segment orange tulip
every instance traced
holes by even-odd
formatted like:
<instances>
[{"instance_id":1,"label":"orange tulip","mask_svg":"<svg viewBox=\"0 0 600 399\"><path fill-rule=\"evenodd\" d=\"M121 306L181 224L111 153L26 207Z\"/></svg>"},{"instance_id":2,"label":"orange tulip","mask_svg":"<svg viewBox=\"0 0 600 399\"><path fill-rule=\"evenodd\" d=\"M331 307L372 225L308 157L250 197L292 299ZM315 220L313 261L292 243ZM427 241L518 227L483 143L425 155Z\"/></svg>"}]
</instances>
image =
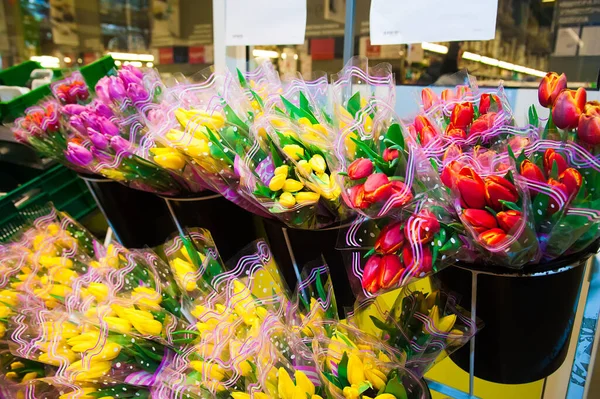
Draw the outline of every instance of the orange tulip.
<instances>
[{"instance_id":1,"label":"orange tulip","mask_svg":"<svg viewBox=\"0 0 600 399\"><path fill-rule=\"evenodd\" d=\"M371 160L364 158L358 158L349 165L348 170L348 177L352 180L358 180L364 178L368 176L372 173L373 169L373 163Z\"/></svg>"},{"instance_id":2,"label":"orange tulip","mask_svg":"<svg viewBox=\"0 0 600 399\"><path fill-rule=\"evenodd\" d=\"M386 225L380 232L375 243L374 248L376 252L384 254L389 254L397 252L401 247L404 241L404 236L403 231L401 227L402 222L397 222Z\"/></svg>"},{"instance_id":3,"label":"orange tulip","mask_svg":"<svg viewBox=\"0 0 600 399\"><path fill-rule=\"evenodd\" d=\"M464 102L456 105L453 110L451 116L451 124L455 127L464 129L473 122L474 110L472 103L468 102Z\"/></svg>"},{"instance_id":4,"label":"orange tulip","mask_svg":"<svg viewBox=\"0 0 600 399\"><path fill-rule=\"evenodd\" d=\"M363 288L368 292L373 293L377 292L380 288L379 281L379 277L381 273L380 266L379 267L382 257L378 255L372 255L367 261L364 268L361 283Z\"/></svg>"},{"instance_id":5,"label":"orange tulip","mask_svg":"<svg viewBox=\"0 0 600 399\"><path fill-rule=\"evenodd\" d=\"M515 186L508 180L499 176L488 176L485 180L485 194L488 205L495 210L499 211L502 210L502 205L501 200L512 202L517 202L519 197Z\"/></svg>"},{"instance_id":6,"label":"orange tulip","mask_svg":"<svg viewBox=\"0 0 600 399\"><path fill-rule=\"evenodd\" d=\"M468 222L475 231L480 234L485 231L498 227L496 219L491 213L485 210L479 209L463 209L463 215L464 219Z\"/></svg>"},{"instance_id":7,"label":"orange tulip","mask_svg":"<svg viewBox=\"0 0 600 399\"><path fill-rule=\"evenodd\" d=\"M507 238L507 234L503 230L499 228L494 228L484 232L479 235L479 240L485 244L489 246L493 246L497 245L503 241Z\"/></svg>"},{"instance_id":8,"label":"orange tulip","mask_svg":"<svg viewBox=\"0 0 600 399\"><path fill-rule=\"evenodd\" d=\"M600 103L593 101L585 104L584 112L580 117L578 124L577 134L579 139L583 142L590 145L596 145L600 144Z\"/></svg>"},{"instance_id":9,"label":"orange tulip","mask_svg":"<svg viewBox=\"0 0 600 399\"><path fill-rule=\"evenodd\" d=\"M469 167L463 167L460 171L456 179L456 186L460 193L463 206L467 208L483 209L486 205L486 190L485 185L482 179L474 170Z\"/></svg>"},{"instance_id":10,"label":"orange tulip","mask_svg":"<svg viewBox=\"0 0 600 399\"><path fill-rule=\"evenodd\" d=\"M583 181L581 174L577 170L573 168L567 168L559 177L559 181L565 185L567 194L570 197L577 194L579 191Z\"/></svg>"},{"instance_id":11,"label":"orange tulip","mask_svg":"<svg viewBox=\"0 0 600 399\"><path fill-rule=\"evenodd\" d=\"M543 161L544 167L547 175L550 175L553 166L556 162L558 173L560 175L567 169L568 165L566 160L558 153L553 149L547 149L544 154Z\"/></svg>"},{"instance_id":12,"label":"orange tulip","mask_svg":"<svg viewBox=\"0 0 600 399\"><path fill-rule=\"evenodd\" d=\"M439 99L435 93L429 88L424 88L421 93L421 97L424 110L427 111L435 104L440 101L439 100Z\"/></svg>"},{"instance_id":13,"label":"orange tulip","mask_svg":"<svg viewBox=\"0 0 600 399\"><path fill-rule=\"evenodd\" d=\"M379 284L381 288L386 289L394 286L400 279L404 270L402 263L397 255L393 254L389 254L382 257L379 266L380 270L379 280Z\"/></svg>"},{"instance_id":14,"label":"orange tulip","mask_svg":"<svg viewBox=\"0 0 600 399\"><path fill-rule=\"evenodd\" d=\"M564 90L557 95L552 111L552 119L557 127L563 129L575 129L578 125L579 119L584 109L586 101L586 90L580 87L577 91L571 90Z\"/></svg>"},{"instance_id":15,"label":"orange tulip","mask_svg":"<svg viewBox=\"0 0 600 399\"><path fill-rule=\"evenodd\" d=\"M494 94L485 93L481 95L479 107L479 112L481 116L488 113L492 104L492 98L496 107L496 111L502 110L502 105L498 96Z\"/></svg>"},{"instance_id":16,"label":"orange tulip","mask_svg":"<svg viewBox=\"0 0 600 399\"><path fill-rule=\"evenodd\" d=\"M538 90L538 98L541 105L548 108L552 107L556 98L560 92L566 89L567 83L567 79L564 73L559 76L556 72L549 72L545 76L540 83Z\"/></svg>"},{"instance_id":17,"label":"orange tulip","mask_svg":"<svg viewBox=\"0 0 600 399\"><path fill-rule=\"evenodd\" d=\"M496 216L498 221L499 227L507 233L509 233L514 230L515 226L519 223L522 217L521 212L514 210L510 210L506 211L499 212Z\"/></svg>"}]
</instances>

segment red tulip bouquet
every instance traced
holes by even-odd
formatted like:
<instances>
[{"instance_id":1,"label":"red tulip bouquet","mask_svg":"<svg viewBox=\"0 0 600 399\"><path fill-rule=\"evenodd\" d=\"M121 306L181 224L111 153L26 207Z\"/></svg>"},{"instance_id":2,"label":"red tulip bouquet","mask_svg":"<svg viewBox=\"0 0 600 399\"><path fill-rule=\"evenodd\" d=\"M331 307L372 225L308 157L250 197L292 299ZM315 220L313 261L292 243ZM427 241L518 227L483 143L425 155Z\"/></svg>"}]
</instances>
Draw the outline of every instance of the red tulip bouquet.
<instances>
[{"instance_id":1,"label":"red tulip bouquet","mask_svg":"<svg viewBox=\"0 0 600 399\"><path fill-rule=\"evenodd\" d=\"M88 104L90 97L90 93L81 73L77 72L74 72L68 77L64 79L51 83L51 90L54 96L62 105L73 104Z\"/></svg>"},{"instance_id":2,"label":"red tulip bouquet","mask_svg":"<svg viewBox=\"0 0 600 399\"><path fill-rule=\"evenodd\" d=\"M438 362L467 343L477 330L482 328L482 323L473 321L467 311L456 305L457 298L437 289L432 289L428 293L417 289L412 284L401 289L393 305L380 296L372 300L357 304L354 310L348 317L349 323L387 343L401 353L406 360L406 367L421 376Z\"/></svg>"}]
</instances>

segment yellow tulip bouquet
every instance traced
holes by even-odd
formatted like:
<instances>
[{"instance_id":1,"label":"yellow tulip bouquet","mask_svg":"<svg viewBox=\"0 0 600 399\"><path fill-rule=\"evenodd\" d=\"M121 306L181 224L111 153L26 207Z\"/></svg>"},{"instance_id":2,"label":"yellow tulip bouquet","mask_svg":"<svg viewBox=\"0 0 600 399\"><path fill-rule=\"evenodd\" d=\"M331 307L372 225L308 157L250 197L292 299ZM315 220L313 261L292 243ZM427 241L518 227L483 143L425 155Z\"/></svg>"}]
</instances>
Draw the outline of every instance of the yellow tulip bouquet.
<instances>
[{"instance_id":1,"label":"yellow tulip bouquet","mask_svg":"<svg viewBox=\"0 0 600 399\"><path fill-rule=\"evenodd\" d=\"M416 289L415 285L409 285L402 289L390 307L389 301L380 296L373 300L358 304L348 318L348 322L361 330L374 336L396 349L406 361L406 366L417 375L421 376L438 362L467 343L475 333L483 327L481 321L471 319L469 312L456 304L457 298L452 294L433 288L428 292Z\"/></svg>"},{"instance_id":2,"label":"yellow tulip bouquet","mask_svg":"<svg viewBox=\"0 0 600 399\"><path fill-rule=\"evenodd\" d=\"M48 387L36 384L37 380L44 377L51 376L55 370L50 366L14 355L4 348L2 348L0 354L0 394L4 397L11 398L20 396L24 398L28 392L34 392L39 395L34 397L42 397L41 393L47 390Z\"/></svg>"}]
</instances>

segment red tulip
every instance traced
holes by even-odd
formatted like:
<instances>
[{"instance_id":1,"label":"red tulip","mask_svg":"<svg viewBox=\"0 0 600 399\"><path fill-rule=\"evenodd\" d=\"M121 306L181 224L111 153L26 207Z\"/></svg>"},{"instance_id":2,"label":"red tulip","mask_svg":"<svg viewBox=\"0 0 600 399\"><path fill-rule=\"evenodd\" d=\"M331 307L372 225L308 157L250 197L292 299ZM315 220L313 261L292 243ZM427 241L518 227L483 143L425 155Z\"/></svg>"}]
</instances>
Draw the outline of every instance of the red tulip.
<instances>
[{"instance_id":1,"label":"red tulip","mask_svg":"<svg viewBox=\"0 0 600 399\"><path fill-rule=\"evenodd\" d=\"M422 131L418 133L418 138L421 145L424 146L428 145L431 141L435 140L436 134L434 130L428 127L424 127Z\"/></svg>"},{"instance_id":2,"label":"red tulip","mask_svg":"<svg viewBox=\"0 0 600 399\"><path fill-rule=\"evenodd\" d=\"M407 188L407 186L402 182L398 180L394 180L389 184L391 184L392 198L392 208L396 208L401 207L405 205L413 199L413 196L411 190Z\"/></svg>"},{"instance_id":3,"label":"red tulip","mask_svg":"<svg viewBox=\"0 0 600 399\"><path fill-rule=\"evenodd\" d=\"M428 273L432 270L433 262L430 246L421 246L421 256L420 263L416 269L421 273L418 274L424 274ZM414 262L413 252L411 246L405 245L402 252L402 257L403 263L406 268L414 268L413 262Z\"/></svg>"},{"instance_id":4,"label":"red tulip","mask_svg":"<svg viewBox=\"0 0 600 399\"><path fill-rule=\"evenodd\" d=\"M446 161L447 159L452 160L458 158L462 153L462 151L461 147L454 143L451 143L446 149L442 158L442 161Z\"/></svg>"},{"instance_id":5,"label":"red tulip","mask_svg":"<svg viewBox=\"0 0 600 399\"><path fill-rule=\"evenodd\" d=\"M520 174L524 177L530 180L537 182L545 182L545 178L542 172L538 166L530 161L526 159L521 163L520 170Z\"/></svg>"},{"instance_id":6,"label":"red tulip","mask_svg":"<svg viewBox=\"0 0 600 399\"><path fill-rule=\"evenodd\" d=\"M554 72L549 72L545 76L540 83L538 90L538 98L541 105L548 108L552 107L556 98L560 92L566 89L567 83L567 79L564 73L559 76L559 75Z\"/></svg>"},{"instance_id":7,"label":"red tulip","mask_svg":"<svg viewBox=\"0 0 600 399\"><path fill-rule=\"evenodd\" d=\"M488 205L495 210L499 211L502 210L502 204L498 201L502 200L510 202L517 202L519 197L516 188L513 183L502 177L492 175L485 178L485 192Z\"/></svg>"},{"instance_id":8,"label":"red tulip","mask_svg":"<svg viewBox=\"0 0 600 399\"><path fill-rule=\"evenodd\" d=\"M456 97L454 93L451 89L444 89L441 94L441 98L444 102L448 102L452 101L456 99Z\"/></svg>"},{"instance_id":9,"label":"red tulip","mask_svg":"<svg viewBox=\"0 0 600 399\"><path fill-rule=\"evenodd\" d=\"M377 255L372 255L367 261L363 270L362 280L361 282L364 289L371 293L377 292L380 288L379 281L379 277L381 273L380 266L381 256Z\"/></svg>"},{"instance_id":10,"label":"red tulip","mask_svg":"<svg viewBox=\"0 0 600 399\"><path fill-rule=\"evenodd\" d=\"M461 128L465 129L468 125L472 123L474 114L474 109L472 103L468 102L464 102L456 105L452 112L451 117L451 123L454 127Z\"/></svg>"},{"instance_id":11,"label":"red tulip","mask_svg":"<svg viewBox=\"0 0 600 399\"><path fill-rule=\"evenodd\" d=\"M575 129L578 125L579 119L584 109L586 101L586 90L580 87L577 91L571 90L564 90L557 96L552 109L552 119L557 127L563 129Z\"/></svg>"},{"instance_id":12,"label":"red tulip","mask_svg":"<svg viewBox=\"0 0 600 399\"><path fill-rule=\"evenodd\" d=\"M502 105L500 100L498 96L494 94L485 93L481 95L479 107L479 111L480 115L487 114L492 104L492 98L496 107L496 111L502 110Z\"/></svg>"},{"instance_id":13,"label":"red tulip","mask_svg":"<svg viewBox=\"0 0 600 399\"><path fill-rule=\"evenodd\" d=\"M474 170L469 167L463 167L458 174L456 181L456 186L460 193L463 207L469 208L482 209L486 206L486 190L485 185L482 179Z\"/></svg>"},{"instance_id":14,"label":"red tulip","mask_svg":"<svg viewBox=\"0 0 600 399\"><path fill-rule=\"evenodd\" d=\"M461 169L461 165L457 160L453 160L447 164L444 168L440 176L442 183L449 188L453 187L459 175Z\"/></svg>"},{"instance_id":15,"label":"red tulip","mask_svg":"<svg viewBox=\"0 0 600 399\"><path fill-rule=\"evenodd\" d=\"M479 209L465 209L463 212L463 216L466 220L478 234L491 229L498 227L496 219L491 213L485 210Z\"/></svg>"},{"instance_id":16,"label":"red tulip","mask_svg":"<svg viewBox=\"0 0 600 399\"><path fill-rule=\"evenodd\" d=\"M559 177L559 181L566 186L568 196L570 197L578 193L582 184L582 177L580 173L576 169L572 168L567 168Z\"/></svg>"},{"instance_id":17,"label":"red tulip","mask_svg":"<svg viewBox=\"0 0 600 399\"><path fill-rule=\"evenodd\" d=\"M421 133L422 132L424 128L428 128L434 131L434 127L430 120L425 116L421 115L417 115L419 116L415 117L414 124L415 130L416 128L417 133Z\"/></svg>"},{"instance_id":18,"label":"red tulip","mask_svg":"<svg viewBox=\"0 0 600 399\"><path fill-rule=\"evenodd\" d=\"M567 161L559 154L553 149L547 149L544 154L543 160L543 164L547 175L550 175L555 162L557 166L558 175L562 174L566 170L568 166Z\"/></svg>"},{"instance_id":19,"label":"red tulip","mask_svg":"<svg viewBox=\"0 0 600 399\"><path fill-rule=\"evenodd\" d=\"M387 176L383 173L376 173L369 176L365 182L364 187L365 195L365 199L371 203L381 201L387 200L392 193L392 186Z\"/></svg>"},{"instance_id":20,"label":"red tulip","mask_svg":"<svg viewBox=\"0 0 600 399\"><path fill-rule=\"evenodd\" d=\"M447 137L451 137L459 139L466 139L467 135L464 129L455 127L451 124L449 124L446 130L446 135Z\"/></svg>"},{"instance_id":21,"label":"red tulip","mask_svg":"<svg viewBox=\"0 0 600 399\"><path fill-rule=\"evenodd\" d=\"M457 99L461 99L471 94L471 91L469 86L467 85L457 85L456 88L456 97Z\"/></svg>"},{"instance_id":22,"label":"red tulip","mask_svg":"<svg viewBox=\"0 0 600 399\"><path fill-rule=\"evenodd\" d=\"M421 97L424 110L427 111L435 104L439 101L439 99L435 93L429 88L424 88L421 93Z\"/></svg>"},{"instance_id":23,"label":"red tulip","mask_svg":"<svg viewBox=\"0 0 600 399\"><path fill-rule=\"evenodd\" d=\"M399 153L397 149L394 149L386 148L383 153L383 159L388 162L390 162L397 158L398 158Z\"/></svg>"},{"instance_id":24,"label":"red tulip","mask_svg":"<svg viewBox=\"0 0 600 399\"><path fill-rule=\"evenodd\" d=\"M522 217L521 212L514 210L510 210L506 211L498 212L496 216L498 221L499 227L507 233L513 232L515 227L519 224Z\"/></svg>"},{"instance_id":25,"label":"red tulip","mask_svg":"<svg viewBox=\"0 0 600 399\"><path fill-rule=\"evenodd\" d=\"M549 178L547 184L553 189L554 193L562 193L567 200L569 196L568 187L563 183L552 178ZM548 205L547 212L551 215L555 213L561 209L558 203L553 196L550 196Z\"/></svg>"},{"instance_id":26,"label":"red tulip","mask_svg":"<svg viewBox=\"0 0 600 399\"><path fill-rule=\"evenodd\" d=\"M349 194L351 206L356 209L364 209L369 206L369 202L365 198L364 185L360 184L352 187L349 190Z\"/></svg>"},{"instance_id":27,"label":"red tulip","mask_svg":"<svg viewBox=\"0 0 600 399\"><path fill-rule=\"evenodd\" d=\"M381 270L379 277L379 284L382 289L386 289L394 286L400 279L404 270L404 267L398 255L393 254L389 254L382 257L379 266Z\"/></svg>"},{"instance_id":28,"label":"red tulip","mask_svg":"<svg viewBox=\"0 0 600 399\"><path fill-rule=\"evenodd\" d=\"M440 229L440 225L435 214L426 209L423 209L415 215L410 217L405 227L405 235L409 240L409 241L421 244L425 244L432 241L434 236Z\"/></svg>"},{"instance_id":29,"label":"red tulip","mask_svg":"<svg viewBox=\"0 0 600 399\"><path fill-rule=\"evenodd\" d=\"M584 112L580 117L578 124L577 134L579 139L584 143L594 146L600 144L600 103L593 101L595 102L588 102L585 106Z\"/></svg>"},{"instance_id":30,"label":"red tulip","mask_svg":"<svg viewBox=\"0 0 600 399\"><path fill-rule=\"evenodd\" d=\"M499 228L494 228L484 232L479 235L479 240L483 242L486 245L490 246L494 246L499 244L507 238L507 234L503 230Z\"/></svg>"},{"instance_id":31,"label":"red tulip","mask_svg":"<svg viewBox=\"0 0 600 399\"><path fill-rule=\"evenodd\" d=\"M388 254L397 252L401 247L404 241L404 235L401 226L401 222L397 222L390 224L386 225L380 232L374 246L376 252L384 254Z\"/></svg>"},{"instance_id":32,"label":"red tulip","mask_svg":"<svg viewBox=\"0 0 600 399\"><path fill-rule=\"evenodd\" d=\"M368 176L372 173L373 169L373 164L371 160L364 158L358 158L349 165L348 170L348 177L352 180L358 180L364 178Z\"/></svg>"},{"instance_id":33,"label":"red tulip","mask_svg":"<svg viewBox=\"0 0 600 399\"><path fill-rule=\"evenodd\" d=\"M483 114L472 123L469 133L470 135L479 134L484 132L490 129L494 126L494 122L497 114L494 112L488 112L490 113Z\"/></svg>"}]
</instances>

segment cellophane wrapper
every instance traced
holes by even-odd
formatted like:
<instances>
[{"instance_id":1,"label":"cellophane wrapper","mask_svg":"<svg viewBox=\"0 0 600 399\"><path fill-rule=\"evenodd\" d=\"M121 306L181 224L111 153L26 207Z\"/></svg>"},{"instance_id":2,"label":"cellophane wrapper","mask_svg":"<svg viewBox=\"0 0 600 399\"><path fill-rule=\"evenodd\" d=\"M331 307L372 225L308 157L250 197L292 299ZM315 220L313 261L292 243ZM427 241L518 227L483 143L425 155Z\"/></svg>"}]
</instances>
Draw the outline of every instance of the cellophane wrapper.
<instances>
[{"instance_id":1,"label":"cellophane wrapper","mask_svg":"<svg viewBox=\"0 0 600 399\"><path fill-rule=\"evenodd\" d=\"M323 337L316 337L312 340L311 345L320 377L324 384L327 397L334 398L344 398L350 395L357 397L375 397L383 393L388 393L397 398L426 398L429 394L425 383L416 375L404 366L405 359L401 358L401 354L377 339L354 328L340 323L330 325L334 332L331 338Z\"/></svg>"},{"instance_id":2,"label":"cellophane wrapper","mask_svg":"<svg viewBox=\"0 0 600 399\"><path fill-rule=\"evenodd\" d=\"M397 292L396 299L392 302L395 294L391 293L387 296L379 296L369 301L357 302L353 311L348 317L348 322L363 331L373 335L399 351L406 360L406 367L420 377L438 362L467 343L483 325L482 321L472 319L469 312L457 305L457 298L455 293L447 293L431 285L430 289L418 289L415 283Z\"/></svg>"}]
</instances>

